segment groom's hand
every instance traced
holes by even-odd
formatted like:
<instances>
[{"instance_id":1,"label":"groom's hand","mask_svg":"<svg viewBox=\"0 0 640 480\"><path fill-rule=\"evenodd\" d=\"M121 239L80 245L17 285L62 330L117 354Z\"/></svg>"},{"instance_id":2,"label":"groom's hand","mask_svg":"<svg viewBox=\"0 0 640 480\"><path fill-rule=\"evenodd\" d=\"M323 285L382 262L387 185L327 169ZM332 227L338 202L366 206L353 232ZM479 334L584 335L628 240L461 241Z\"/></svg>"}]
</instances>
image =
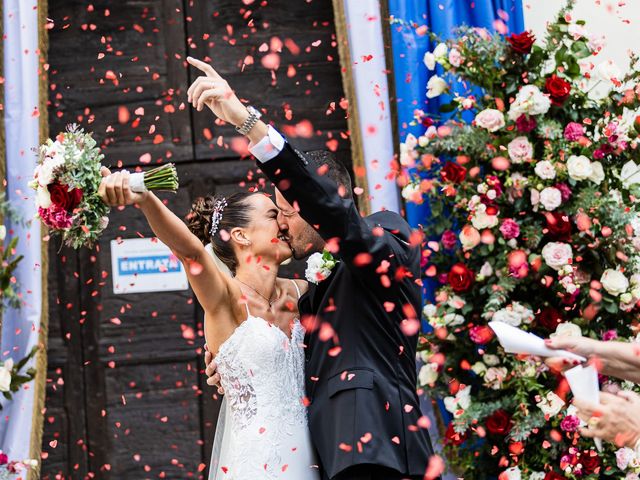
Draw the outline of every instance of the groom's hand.
<instances>
[{"instance_id":1,"label":"groom's hand","mask_svg":"<svg viewBox=\"0 0 640 480\"><path fill-rule=\"evenodd\" d=\"M197 78L192 84L188 90L188 100L197 111L201 111L206 104L218 118L235 126L240 126L249 116L247 109L240 101L227 82L217 73L213 67L200 60L191 57L187 57L187 62L194 67L201 71L204 75Z\"/></svg>"},{"instance_id":2,"label":"groom's hand","mask_svg":"<svg viewBox=\"0 0 640 480\"><path fill-rule=\"evenodd\" d=\"M207 377L207 384L211 386L217 386L218 394L224 394L224 388L220 385L220 381L221 377L217 372L217 366L213 359L213 355L208 349L207 345L205 343L205 364L206 368L205 370Z\"/></svg>"}]
</instances>

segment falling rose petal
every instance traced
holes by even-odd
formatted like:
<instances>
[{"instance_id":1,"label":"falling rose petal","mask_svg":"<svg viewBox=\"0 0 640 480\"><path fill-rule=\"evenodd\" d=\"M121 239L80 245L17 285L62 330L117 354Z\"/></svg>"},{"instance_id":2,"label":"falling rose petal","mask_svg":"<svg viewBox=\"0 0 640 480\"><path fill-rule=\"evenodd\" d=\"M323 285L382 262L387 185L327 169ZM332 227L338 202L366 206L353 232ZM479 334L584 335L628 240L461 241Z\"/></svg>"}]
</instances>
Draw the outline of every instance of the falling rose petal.
<instances>
[{"instance_id":1,"label":"falling rose petal","mask_svg":"<svg viewBox=\"0 0 640 480\"><path fill-rule=\"evenodd\" d=\"M190 326L185 325L181 325L182 335L184 339L189 340L195 340L196 335L194 329Z\"/></svg>"},{"instance_id":2,"label":"falling rose petal","mask_svg":"<svg viewBox=\"0 0 640 480\"><path fill-rule=\"evenodd\" d=\"M424 480L434 480L440 476L444 472L445 466L443 459L438 455L433 455L429 458L429 462L424 476Z\"/></svg>"},{"instance_id":3,"label":"falling rose petal","mask_svg":"<svg viewBox=\"0 0 640 480\"><path fill-rule=\"evenodd\" d=\"M429 418L425 416L422 416L418 419L417 424L418 426L423 429L429 429L431 426L431 422Z\"/></svg>"},{"instance_id":4,"label":"falling rose petal","mask_svg":"<svg viewBox=\"0 0 640 480\"><path fill-rule=\"evenodd\" d=\"M337 346L332 348L328 351L328 355L331 357L336 357L340 354L342 349L340 346Z\"/></svg>"},{"instance_id":5,"label":"falling rose petal","mask_svg":"<svg viewBox=\"0 0 640 480\"><path fill-rule=\"evenodd\" d=\"M427 34L428 32L428 26L426 25L422 25L418 27L417 27L415 31L418 36L423 36Z\"/></svg>"},{"instance_id":6,"label":"falling rose petal","mask_svg":"<svg viewBox=\"0 0 640 480\"><path fill-rule=\"evenodd\" d=\"M345 443L340 443L338 447L341 450L345 452L351 452L353 448L352 447L352 446Z\"/></svg>"},{"instance_id":7,"label":"falling rose petal","mask_svg":"<svg viewBox=\"0 0 640 480\"><path fill-rule=\"evenodd\" d=\"M195 261L191 261L189 264L189 270L191 275L196 276L201 274L203 270L203 266L199 263Z\"/></svg>"},{"instance_id":8,"label":"falling rose petal","mask_svg":"<svg viewBox=\"0 0 640 480\"><path fill-rule=\"evenodd\" d=\"M120 106L118 109L118 120L120 124L126 124L130 119L130 114L128 109L124 106Z\"/></svg>"},{"instance_id":9,"label":"falling rose petal","mask_svg":"<svg viewBox=\"0 0 640 480\"><path fill-rule=\"evenodd\" d=\"M140 163L147 164L151 162L152 160L151 154L149 153L145 153L139 157L139 159Z\"/></svg>"},{"instance_id":10,"label":"falling rose petal","mask_svg":"<svg viewBox=\"0 0 640 480\"><path fill-rule=\"evenodd\" d=\"M318 338L322 341L325 342L329 340L333 337L335 332L334 331L333 327L327 322L323 322L321 326L318 334Z\"/></svg>"},{"instance_id":11,"label":"falling rose petal","mask_svg":"<svg viewBox=\"0 0 640 480\"><path fill-rule=\"evenodd\" d=\"M401 329L405 335L410 337L416 335L420 329L420 322L415 319L406 319L401 322Z\"/></svg>"},{"instance_id":12,"label":"falling rose petal","mask_svg":"<svg viewBox=\"0 0 640 480\"><path fill-rule=\"evenodd\" d=\"M276 53L270 53L261 58L261 63L264 68L271 70L277 70L280 65L280 55Z\"/></svg>"}]
</instances>

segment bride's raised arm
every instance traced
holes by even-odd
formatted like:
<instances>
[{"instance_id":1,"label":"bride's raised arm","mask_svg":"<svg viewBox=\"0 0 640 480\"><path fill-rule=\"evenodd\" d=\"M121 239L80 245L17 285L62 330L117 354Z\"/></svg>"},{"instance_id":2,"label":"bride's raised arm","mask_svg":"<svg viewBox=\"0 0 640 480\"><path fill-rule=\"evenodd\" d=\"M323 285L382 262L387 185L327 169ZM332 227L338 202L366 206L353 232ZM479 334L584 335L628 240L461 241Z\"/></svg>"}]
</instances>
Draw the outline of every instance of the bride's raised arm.
<instances>
[{"instance_id":1,"label":"bride's raised arm","mask_svg":"<svg viewBox=\"0 0 640 480\"><path fill-rule=\"evenodd\" d=\"M230 278L218 268L213 259L206 250L202 241L190 231L186 224L168 208L151 192L140 193L134 192L129 188L129 173L125 171L111 174L108 169L103 167L102 173L104 177L99 190L102 199L110 206L120 206L138 204L154 233L163 243L169 247L184 265L190 283L200 303L206 312L216 312L223 308L233 309L234 302L230 302Z\"/></svg>"}]
</instances>

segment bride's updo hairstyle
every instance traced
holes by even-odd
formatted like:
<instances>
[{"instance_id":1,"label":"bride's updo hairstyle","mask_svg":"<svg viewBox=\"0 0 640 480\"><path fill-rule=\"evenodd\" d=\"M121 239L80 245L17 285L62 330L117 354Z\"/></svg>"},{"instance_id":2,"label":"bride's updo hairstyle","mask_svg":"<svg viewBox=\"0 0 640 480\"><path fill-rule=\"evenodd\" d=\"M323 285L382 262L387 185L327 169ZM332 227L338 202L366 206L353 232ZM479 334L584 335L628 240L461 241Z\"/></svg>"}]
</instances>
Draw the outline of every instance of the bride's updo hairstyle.
<instances>
[{"instance_id":1,"label":"bride's updo hairstyle","mask_svg":"<svg viewBox=\"0 0 640 480\"><path fill-rule=\"evenodd\" d=\"M198 198L192 205L191 209L186 218L186 222L189 229L204 245L211 243L214 253L230 270L234 275L238 266L238 259L233 248L229 235L232 229L237 227L244 228L250 224L252 206L247 199L256 193L239 192L226 197L220 196L208 196Z\"/></svg>"}]
</instances>

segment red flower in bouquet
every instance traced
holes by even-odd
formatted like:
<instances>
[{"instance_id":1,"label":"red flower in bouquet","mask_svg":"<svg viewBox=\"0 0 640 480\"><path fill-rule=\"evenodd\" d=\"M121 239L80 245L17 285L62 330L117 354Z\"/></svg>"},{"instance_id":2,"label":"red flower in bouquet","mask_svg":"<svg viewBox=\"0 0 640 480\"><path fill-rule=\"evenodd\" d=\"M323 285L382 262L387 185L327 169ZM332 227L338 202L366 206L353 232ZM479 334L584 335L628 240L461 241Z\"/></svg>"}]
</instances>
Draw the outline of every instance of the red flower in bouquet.
<instances>
[{"instance_id":1,"label":"red flower in bouquet","mask_svg":"<svg viewBox=\"0 0 640 480\"><path fill-rule=\"evenodd\" d=\"M8 463L8 456L4 453L0 453L0 465L4 465Z\"/></svg>"},{"instance_id":2,"label":"red flower in bouquet","mask_svg":"<svg viewBox=\"0 0 640 480\"><path fill-rule=\"evenodd\" d=\"M83 194L82 190L78 188L71 190L70 191L68 185L63 185L58 182L54 182L48 186L52 204L60 209L70 212L78 206L82 199Z\"/></svg>"},{"instance_id":3,"label":"red flower in bouquet","mask_svg":"<svg viewBox=\"0 0 640 480\"><path fill-rule=\"evenodd\" d=\"M556 309L552 307L546 307L539 312L536 316L536 320L539 325L549 331L554 332L559 324L565 321L560 312Z\"/></svg>"},{"instance_id":4,"label":"red flower in bouquet","mask_svg":"<svg viewBox=\"0 0 640 480\"><path fill-rule=\"evenodd\" d=\"M545 84L545 89L549 94L551 102L554 106L562 106L569 96L571 91L571 84L554 74L547 78Z\"/></svg>"},{"instance_id":5,"label":"red flower in bouquet","mask_svg":"<svg viewBox=\"0 0 640 480\"><path fill-rule=\"evenodd\" d=\"M446 445L455 445L457 446L462 444L468 437L468 432L461 434L457 433L454 429L453 422L449 423L449 424L445 433L445 438L444 440Z\"/></svg>"},{"instance_id":6,"label":"red flower in bouquet","mask_svg":"<svg viewBox=\"0 0 640 480\"><path fill-rule=\"evenodd\" d=\"M597 452L593 450L587 450L582 452L580 459L583 467L583 473L588 474L598 473L600 468L601 464L600 458Z\"/></svg>"},{"instance_id":7,"label":"red flower in bouquet","mask_svg":"<svg viewBox=\"0 0 640 480\"><path fill-rule=\"evenodd\" d=\"M473 326L469 331L469 335L471 340L475 343L479 345L485 345L491 341L494 337L494 333L492 329L488 326L484 325Z\"/></svg>"},{"instance_id":8,"label":"red flower in bouquet","mask_svg":"<svg viewBox=\"0 0 640 480\"><path fill-rule=\"evenodd\" d=\"M440 172L441 178L445 181L451 182L456 184L462 182L465 178L467 173L467 169L455 163L451 162L447 162L444 166Z\"/></svg>"},{"instance_id":9,"label":"red flower in bouquet","mask_svg":"<svg viewBox=\"0 0 640 480\"><path fill-rule=\"evenodd\" d=\"M537 127L537 122L534 116L528 116L523 114L519 116L516 120L516 127L519 132L524 133L528 133L532 131Z\"/></svg>"},{"instance_id":10,"label":"red flower in bouquet","mask_svg":"<svg viewBox=\"0 0 640 480\"><path fill-rule=\"evenodd\" d=\"M510 431L512 426L511 417L505 410L499 409L486 419L486 428L491 434L504 436Z\"/></svg>"},{"instance_id":11,"label":"red flower in bouquet","mask_svg":"<svg viewBox=\"0 0 640 480\"><path fill-rule=\"evenodd\" d=\"M443 234L441 238L441 241L445 249L449 249L450 250L456 247L457 243L458 237L452 230L448 230L443 233Z\"/></svg>"},{"instance_id":12,"label":"red flower in bouquet","mask_svg":"<svg viewBox=\"0 0 640 480\"><path fill-rule=\"evenodd\" d=\"M462 263L456 263L451 269L447 278L449 283L454 291L458 293L468 291L474 282L475 274Z\"/></svg>"},{"instance_id":13,"label":"red flower in bouquet","mask_svg":"<svg viewBox=\"0 0 640 480\"><path fill-rule=\"evenodd\" d=\"M552 471L551 472L547 472L547 473L544 478L544 480L566 480L566 477L562 475Z\"/></svg>"},{"instance_id":14,"label":"red flower in bouquet","mask_svg":"<svg viewBox=\"0 0 640 480\"><path fill-rule=\"evenodd\" d=\"M523 54L527 54L531 52L532 47L535 41L535 37L530 31L526 31L518 34L513 34L506 38L510 44L513 50L517 53Z\"/></svg>"},{"instance_id":15,"label":"red flower in bouquet","mask_svg":"<svg viewBox=\"0 0 640 480\"><path fill-rule=\"evenodd\" d=\"M567 242L570 241L572 230L572 225L568 216L561 212L546 212L545 215L547 224L548 236L555 241L563 241Z\"/></svg>"}]
</instances>

